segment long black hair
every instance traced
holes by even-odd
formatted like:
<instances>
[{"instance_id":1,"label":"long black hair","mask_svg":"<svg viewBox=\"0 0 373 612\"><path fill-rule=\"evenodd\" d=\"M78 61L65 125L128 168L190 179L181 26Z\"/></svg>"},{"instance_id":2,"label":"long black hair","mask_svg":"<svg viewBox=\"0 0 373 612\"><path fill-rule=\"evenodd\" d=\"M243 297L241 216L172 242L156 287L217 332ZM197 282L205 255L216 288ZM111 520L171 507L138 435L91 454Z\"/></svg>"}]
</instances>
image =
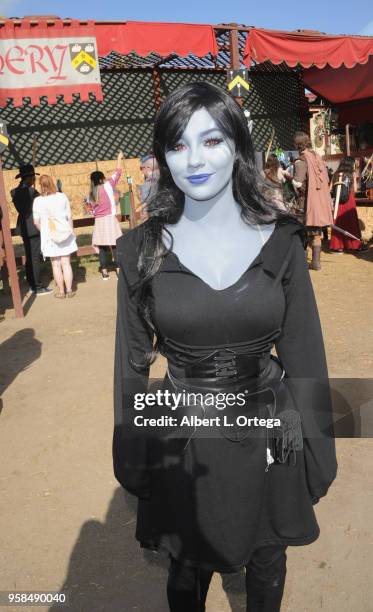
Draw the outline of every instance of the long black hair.
<instances>
[{"instance_id":1,"label":"long black hair","mask_svg":"<svg viewBox=\"0 0 373 612\"><path fill-rule=\"evenodd\" d=\"M347 174L351 180L351 178L352 178L355 166L355 160L352 156L346 156L341 159L338 167L335 173L335 177L339 175L339 173Z\"/></svg>"},{"instance_id":2,"label":"long black hair","mask_svg":"<svg viewBox=\"0 0 373 612\"><path fill-rule=\"evenodd\" d=\"M172 92L164 101L155 119L153 149L159 167L160 175L158 183L147 203L148 220L141 226L142 236L139 253L138 268L140 276L140 309L146 321L152 326L149 308L149 292L150 282L161 265L164 258L172 247L172 238L164 225L177 223L183 212L185 195L174 183L166 161L166 153L177 144L194 112L202 108L206 109L214 119L225 136L234 142L236 159L234 164L232 180L234 198L241 207L242 219L249 224L268 224L283 218L289 218L288 214L267 201L260 191L261 179L255 164L254 150L246 118L241 108L225 90L205 81L187 84ZM165 230L169 235L171 247L167 249L163 241L163 234Z\"/></svg>"},{"instance_id":3,"label":"long black hair","mask_svg":"<svg viewBox=\"0 0 373 612\"><path fill-rule=\"evenodd\" d=\"M100 171L95 171L91 173L90 178L91 182L90 186L89 199L92 202L98 203L99 193L99 186L104 183L105 179L105 175Z\"/></svg>"},{"instance_id":4,"label":"long black hair","mask_svg":"<svg viewBox=\"0 0 373 612\"><path fill-rule=\"evenodd\" d=\"M247 223L260 224L271 223L288 215L266 200L260 190L260 177L255 164L254 151L246 117L241 108L227 92L211 83L197 82L185 85L171 93L163 103L156 117L154 129L153 150L159 166L160 176L157 186L147 204L148 219L143 228L143 237L139 261L139 272L144 281L150 280L159 268L168 249L164 246L162 236L165 224L175 224L181 217L184 207L184 194L174 183L166 161L166 152L174 147L179 140L194 112L204 107L210 113L225 136L234 142L236 158L233 169L233 196L241 208L242 217Z\"/></svg>"}]
</instances>

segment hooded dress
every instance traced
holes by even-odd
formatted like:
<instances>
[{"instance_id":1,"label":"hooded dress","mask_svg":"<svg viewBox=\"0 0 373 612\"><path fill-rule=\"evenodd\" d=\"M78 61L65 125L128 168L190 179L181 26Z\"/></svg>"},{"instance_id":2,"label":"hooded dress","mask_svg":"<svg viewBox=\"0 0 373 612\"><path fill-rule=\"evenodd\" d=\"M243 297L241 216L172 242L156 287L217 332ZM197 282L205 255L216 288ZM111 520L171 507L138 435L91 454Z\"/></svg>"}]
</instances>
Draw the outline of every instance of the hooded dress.
<instances>
[{"instance_id":1,"label":"hooded dress","mask_svg":"<svg viewBox=\"0 0 373 612\"><path fill-rule=\"evenodd\" d=\"M144 366L144 356L153 350L153 332L144 319L138 297L138 256L145 225L137 227L118 240L117 249L120 268L115 359L113 457L115 477L125 489L139 498L136 537L142 546L167 553L184 564L219 572L234 572L247 565L254 549L271 544L302 545L313 542L320 535L313 505L326 493L336 474L337 467L333 434L331 400L321 327L304 251L304 228L297 221L277 221L273 233L239 279L227 289L215 290L182 264L174 253L169 252L151 282L150 303L151 318L161 352L167 359L171 378L167 375L160 385L163 390L172 388L170 381L181 380L187 390L189 381L183 374L217 356L232 355L258 365L258 372L249 380L260 381L258 395L252 394L245 414L275 415L298 414L301 425L301 445L295 446L286 461L268 461L269 429L255 430L243 427L202 429L191 426L180 435L180 427L141 428L135 425L135 395L147 393L150 369ZM147 413L156 418L165 413L165 406L154 405ZM234 404L230 414L243 409ZM278 359L271 356L274 348Z\"/></svg>"}]
</instances>

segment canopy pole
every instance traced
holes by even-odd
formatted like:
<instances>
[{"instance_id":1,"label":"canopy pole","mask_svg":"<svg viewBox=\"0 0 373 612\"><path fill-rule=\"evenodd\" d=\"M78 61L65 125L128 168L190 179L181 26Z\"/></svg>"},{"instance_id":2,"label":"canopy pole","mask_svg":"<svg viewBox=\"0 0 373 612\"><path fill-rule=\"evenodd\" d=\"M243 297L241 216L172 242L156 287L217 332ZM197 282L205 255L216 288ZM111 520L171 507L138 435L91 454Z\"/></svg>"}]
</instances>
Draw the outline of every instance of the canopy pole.
<instances>
[{"instance_id":1,"label":"canopy pole","mask_svg":"<svg viewBox=\"0 0 373 612\"><path fill-rule=\"evenodd\" d=\"M155 111L158 112L160 108L161 104L161 89L160 84L161 86L161 80L160 73L157 67L153 67L152 72L153 92Z\"/></svg>"},{"instance_id":2,"label":"canopy pole","mask_svg":"<svg viewBox=\"0 0 373 612\"><path fill-rule=\"evenodd\" d=\"M6 201L6 197L2 165L1 154L0 157L0 205L2 213L1 226L4 243L5 257L5 262L2 264L6 266L11 282L11 287L12 299L16 317L21 319L24 315L20 289L12 240L10 226L8 209Z\"/></svg>"},{"instance_id":3,"label":"canopy pole","mask_svg":"<svg viewBox=\"0 0 373 612\"><path fill-rule=\"evenodd\" d=\"M240 70L241 66L240 60L239 49L238 29L236 23L234 29L231 29L229 33L230 43L230 70ZM243 97L236 96L235 99L237 103L241 106L243 105Z\"/></svg>"}]
</instances>

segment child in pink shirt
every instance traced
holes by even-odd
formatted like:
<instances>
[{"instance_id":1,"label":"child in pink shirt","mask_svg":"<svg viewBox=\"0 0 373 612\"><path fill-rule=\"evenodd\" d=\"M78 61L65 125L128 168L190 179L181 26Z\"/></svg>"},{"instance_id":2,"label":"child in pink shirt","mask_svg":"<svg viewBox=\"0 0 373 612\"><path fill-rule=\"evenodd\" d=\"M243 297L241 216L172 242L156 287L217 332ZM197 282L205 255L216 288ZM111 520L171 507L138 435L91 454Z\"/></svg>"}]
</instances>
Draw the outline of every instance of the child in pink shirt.
<instances>
[{"instance_id":1,"label":"child in pink shirt","mask_svg":"<svg viewBox=\"0 0 373 612\"><path fill-rule=\"evenodd\" d=\"M123 154L120 150L117 160L117 168L113 175L107 180L104 174L98 170L90 174L91 186L89 197L89 203L95 217L95 223L92 238L92 244L99 255L100 267L103 280L108 280L109 276L107 268L107 252L111 250L114 263L115 261L116 240L123 234L121 228L116 216L116 204L114 194L114 189L120 178L122 171L120 166L123 158Z\"/></svg>"}]
</instances>

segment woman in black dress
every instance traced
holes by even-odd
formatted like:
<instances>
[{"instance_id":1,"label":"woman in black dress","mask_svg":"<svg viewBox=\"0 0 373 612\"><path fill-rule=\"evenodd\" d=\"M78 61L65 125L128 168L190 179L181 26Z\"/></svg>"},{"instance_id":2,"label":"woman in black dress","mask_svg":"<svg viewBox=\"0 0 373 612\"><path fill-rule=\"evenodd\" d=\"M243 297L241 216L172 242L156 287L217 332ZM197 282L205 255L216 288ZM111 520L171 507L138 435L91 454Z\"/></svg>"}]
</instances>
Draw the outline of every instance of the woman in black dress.
<instances>
[{"instance_id":1,"label":"woman in black dress","mask_svg":"<svg viewBox=\"0 0 373 612\"><path fill-rule=\"evenodd\" d=\"M143 547L166 551L171 558L167 594L171 612L203 612L212 572L234 572L246 567L247 609L251 612L275 612L280 610L286 571L286 546L312 543L320 534L313 507L326 492L337 474L326 361L320 324L305 257L304 227L261 197L250 135L243 111L225 91L204 82L184 86L167 97L155 121L154 150L161 171L157 191L148 205L149 219L117 241L120 269L115 367L115 424L113 446L114 472L121 485L139 498L136 536ZM175 411L157 396L157 405L141 412L137 402L147 392L149 368L158 351L166 357L169 365L161 390L185 395ZM142 418L163 416L166 427L141 427ZM186 400L186 393L200 393L196 402ZM192 417L206 418L209 427L200 426Z\"/></svg>"}]
</instances>

